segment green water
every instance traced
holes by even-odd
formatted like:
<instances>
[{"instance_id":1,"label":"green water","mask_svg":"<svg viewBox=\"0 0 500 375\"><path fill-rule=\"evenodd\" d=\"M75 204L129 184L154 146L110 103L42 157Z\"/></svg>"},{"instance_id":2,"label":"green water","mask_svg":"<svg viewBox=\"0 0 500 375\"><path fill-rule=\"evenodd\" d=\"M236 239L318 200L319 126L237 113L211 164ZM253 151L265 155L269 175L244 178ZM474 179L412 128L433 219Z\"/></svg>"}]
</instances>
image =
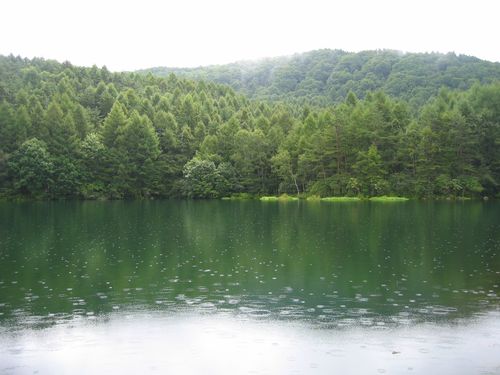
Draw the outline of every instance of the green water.
<instances>
[{"instance_id":1,"label":"green water","mask_svg":"<svg viewBox=\"0 0 500 375\"><path fill-rule=\"evenodd\" d=\"M80 334L91 331L88 321L115 328L110 322L120 318L158 328L185 319L228 319L248 328L250 324L270 324L278 330L295 325L312 330L303 346L316 346L315 336L335 332L374 332L385 328L387 339L399 329L416 329L430 324L438 330L451 325L460 328L485 320L496 323L484 329L499 337L498 313L500 305L500 204L493 202L404 202L392 203L358 202L344 203L322 202L198 201L153 201L149 202L96 202L0 203L0 334L10 339L0 340L0 358L12 365L13 373L23 372L16 365L28 363L49 373L53 363L41 365L44 352L34 358L21 360L30 343L19 344L19 338L63 328L69 330L77 324ZM142 341L153 340L151 335L143 334ZM139 354L144 347L136 347L134 352ZM210 328L212 320L201 326ZM434 338L430 328L427 338ZM112 332L123 332L122 327Z\"/></svg>"}]
</instances>

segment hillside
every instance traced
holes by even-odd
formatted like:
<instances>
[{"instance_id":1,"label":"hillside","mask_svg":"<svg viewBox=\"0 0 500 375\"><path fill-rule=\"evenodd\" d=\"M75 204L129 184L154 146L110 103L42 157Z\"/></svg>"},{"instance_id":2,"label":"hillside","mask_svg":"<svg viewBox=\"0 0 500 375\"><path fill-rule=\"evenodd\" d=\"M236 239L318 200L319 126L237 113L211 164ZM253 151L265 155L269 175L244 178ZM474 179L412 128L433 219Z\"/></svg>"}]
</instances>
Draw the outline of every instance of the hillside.
<instances>
[{"instance_id":1,"label":"hillside","mask_svg":"<svg viewBox=\"0 0 500 375\"><path fill-rule=\"evenodd\" d=\"M500 84L475 85L466 91L442 90L424 106L413 112L406 101L394 99L380 90L359 100L352 92L343 102L323 108L288 102L253 100L238 94L229 86L170 75L166 78L132 73L111 73L105 68L84 68L53 61L0 56L0 199L110 199L179 197L213 198L242 193L257 195L281 194L333 196L354 196L395 195L413 197L498 195L500 178Z\"/></svg>"},{"instance_id":2,"label":"hillside","mask_svg":"<svg viewBox=\"0 0 500 375\"><path fill-rule=\"evenodd\" d=\"M353 53L337 50L323 49L286 57L271 58L258 61L239 62L225 65L194 68L176 68L160 67L139 71L141 73L150 72L159 76L167 76L171 73L195 79L201 79L226 84L252 98L277 100L290 99L301 102L310 101L320 104L336 103L344 100L350 90L362 99L368 91L382 90L392 97L406 100L414 107L420 106L443 87L451 89L465 90L471 87L474 82L489 83L500 79L500 63L494 63L463 55L431 53L402 53L395 51L384 50Z\"/></svg>"}]
</instances>

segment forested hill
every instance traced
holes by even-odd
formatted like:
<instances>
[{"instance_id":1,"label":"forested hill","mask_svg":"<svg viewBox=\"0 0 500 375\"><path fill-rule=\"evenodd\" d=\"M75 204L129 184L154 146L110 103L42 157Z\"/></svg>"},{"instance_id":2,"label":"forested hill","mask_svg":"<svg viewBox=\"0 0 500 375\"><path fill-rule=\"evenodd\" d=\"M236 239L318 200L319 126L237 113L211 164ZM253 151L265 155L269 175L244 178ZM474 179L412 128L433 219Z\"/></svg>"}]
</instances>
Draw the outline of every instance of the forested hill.
<instances>
[{"instance_id":1,"label":"forested hill","mask_svg":"<svg viewBox=\"0 0 500 375\"><path fill-rule=\"evenodd\" d=\"M107 199L176 197L213 198L242 193L257 195L281 194L370 196L388 194L412 197L454 196L498 196L500 179L500 83L473 86L467 91L442 91L416 112L403 100L395 100L380 90L360 100L351 92L343 102L325 107L311 107L296 103L253 100L237 94L228 86L210 82L190 80L171 75L167 78L129 73L111 73L105 68L85 68L39 59L0 56L0 199Z\"/></svg>"},{"instance_id":2,"label":"forested hill","mask_svg":"<svg viewBox=\"0 0 500 375\"><path fill-rule=\"evenodd\" d=\"M165 76L172 72L190 78L207 80L230 85L234 89L254 98L277 100L290 99L301 102L307 101L324 105L343 101L350 90L362 99L369 91L382 90L392 97L404 99L415 108L423 104L443 87L462 90L470 88L474 82L489 83L500 79L500 63L494 63L463 55L431 53L403 53L386 50L351 53L339 50L322 49L286 57L271 58L259 61L240 62L224 65L193 68L174 68L160 67L144 70L139 72L150 72L156 75Z\"/></svg>"}]
</instances>

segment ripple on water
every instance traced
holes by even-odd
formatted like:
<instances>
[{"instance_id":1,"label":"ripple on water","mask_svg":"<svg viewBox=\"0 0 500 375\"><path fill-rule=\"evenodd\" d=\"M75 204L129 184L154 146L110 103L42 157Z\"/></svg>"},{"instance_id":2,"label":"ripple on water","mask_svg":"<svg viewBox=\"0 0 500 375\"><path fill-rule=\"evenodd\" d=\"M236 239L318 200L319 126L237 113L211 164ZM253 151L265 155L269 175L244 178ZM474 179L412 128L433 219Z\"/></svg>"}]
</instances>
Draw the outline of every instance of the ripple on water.
<instances>
[{"instance_id":1,"label":"ripple on water","mask_svg":"<svg viewBox=\"0 0 500 375\"><path fill-rule=\"evenodd\" d=\"M246 316L250 318L254 318L259 319L268 318L272 315L270 310L258 307L240 306L238 309L243 316Z\"/></svg>"}]
</instances>

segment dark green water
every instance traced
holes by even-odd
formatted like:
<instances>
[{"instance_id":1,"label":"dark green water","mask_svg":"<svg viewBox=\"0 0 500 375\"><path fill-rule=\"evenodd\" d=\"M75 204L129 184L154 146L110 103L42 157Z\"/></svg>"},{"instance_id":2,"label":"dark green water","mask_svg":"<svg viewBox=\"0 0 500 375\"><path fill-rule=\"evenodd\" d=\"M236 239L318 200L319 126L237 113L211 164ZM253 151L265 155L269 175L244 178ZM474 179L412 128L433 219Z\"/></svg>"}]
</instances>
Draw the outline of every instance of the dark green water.
<instances>
[{"instance_id":1,"label":"dark green water","mask_svg":"<svg viewBox=\"0 0 500 375\"><path fill-rule=\"evenodd\" d=\"M63 327L71 333L76 324L80 333L101 327L114 327L110 322L122 319L157 328L182 321L187 316L199 321L210 319L202 327L210 327L212 319L226 319L243 325L239 331L255 324L271 324L274 330L292 326L312 330L305 337L309 348L317 344L315 337L334 332L371 334L384 331L387 339L400 329L459 327L494 321L493 334L500 338L498 321L500 282L500 204L493 202L330 203L326 202L289 202L165 201L160 202L100 202L0 203L0 336L0 356L10 365L3 370L19 373L33 369L51 371L51 364L40 365L43 352L29 360L25 357L31 335L47 334ZM318 358L319 366L308 368L312 372L329 371L328 365ZM29 337L28 343L20 344L19 339ZM155 340L144 333L142 340ZM122 326L113 333L127 331ZM493 363L486 371L496 371Z\"/></svg>"}]
</instances>

